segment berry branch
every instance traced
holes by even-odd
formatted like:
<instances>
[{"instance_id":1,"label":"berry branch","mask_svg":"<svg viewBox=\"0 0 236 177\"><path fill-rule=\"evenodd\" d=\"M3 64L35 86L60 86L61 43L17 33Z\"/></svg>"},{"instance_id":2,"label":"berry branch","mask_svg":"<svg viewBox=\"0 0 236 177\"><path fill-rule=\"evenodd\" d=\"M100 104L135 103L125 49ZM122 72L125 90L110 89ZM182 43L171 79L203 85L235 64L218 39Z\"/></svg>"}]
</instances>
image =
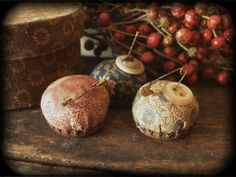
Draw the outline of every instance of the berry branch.
<instances>
[{"instance_id":1,"label":"berry branch","mask_svg":"<svg viewBox=\"0 0 236 177\"><path fill-rule=\"evenodd\" d=\"M96 46L90 41L86 43L88 50L94 49L97 57L106 47L103 46L110 45L115 50L121 53L125 50L129 50L129 45L138 30L139 33L133 53L144 63L146 67L158 65L162 67L160 70L154 71L156 73L167 73L176 69L179 65L184 68L187 72L186 76L183 80L192 84L197 82L199 76L206 75L210 76L205 78L215 78L219 84L224 85L229 81L230 75L234 69L232 43L233 40L234 26L232 18L227 10L216 4L200 2L186 5L184 2L177 2L161 4L153 3L113 3L107 2L103 3L93 3L90 7L89 3L85 8L89 17L86 22L86 28L93 28L97 30L97 33L90 33L86 32L85 35L97 40ZM100 35L104 35L105 40L100 39ZM152 74L154 69L149 68ZM214 73L216 77L213 77Z\"/></svg>"}]
</instances>

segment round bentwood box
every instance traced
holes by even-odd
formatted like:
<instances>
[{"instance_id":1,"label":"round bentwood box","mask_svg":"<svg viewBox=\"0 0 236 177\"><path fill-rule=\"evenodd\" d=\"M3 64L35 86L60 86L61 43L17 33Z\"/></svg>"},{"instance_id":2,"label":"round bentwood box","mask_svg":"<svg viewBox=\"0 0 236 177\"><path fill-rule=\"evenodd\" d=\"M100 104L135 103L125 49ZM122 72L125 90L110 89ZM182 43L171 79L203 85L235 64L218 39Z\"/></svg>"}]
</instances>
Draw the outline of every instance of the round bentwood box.
<instances>
[{"instance_id":1,"label":"round bentwood box","mask_svg":"<svg viewBox=\"0 0 236 177\"><path fill-rule=\"evenodd\" d=\"M42 93L50 83L57 79L67 75L75 74L78 69L80 54L80 39L83 34L83 25L84 13L81 7L78 3L57 3L40 2L36 3L20 3L12 7L7 13L2 25L3 33L2 37L3 51L3 102L2 109L13 109L26 108L35 106L39 106Z\"/></svg>"}]
</instances>

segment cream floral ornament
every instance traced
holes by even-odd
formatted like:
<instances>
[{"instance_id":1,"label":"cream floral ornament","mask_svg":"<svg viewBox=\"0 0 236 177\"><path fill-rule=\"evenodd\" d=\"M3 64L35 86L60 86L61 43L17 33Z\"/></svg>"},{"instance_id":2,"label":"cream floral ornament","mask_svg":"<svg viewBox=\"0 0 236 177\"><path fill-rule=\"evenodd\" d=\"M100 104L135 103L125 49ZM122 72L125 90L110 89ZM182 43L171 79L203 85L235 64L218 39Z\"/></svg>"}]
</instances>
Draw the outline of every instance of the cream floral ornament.
<instances>
[{"instance_id":1,"label":"cream floral ornament","mask_svg":"<svg viewBox=\"0 0 236 177\"><path fill-rule=\"evenodd\" d=\"M38 86L42 84L44 81L43 73L40 71L31 71L28 76L27 78L30 84L30 85L34 86Z\"/></svg>"},{"instance_id":2,"label":"cream floral ornament","mask_svg":"<svg viewBox=\"0 0 236 177\"><path fill-rule=\"evenodd\" d=\"M183 105L177 103L169 100L172 92L170 93L166 91L169 83L172 84L174 83L170 81L166 81L162 80L163 81L155 81L151 83L148 83L144 85L139 89L133 102L132 108L133 118L137 126L140 130L144 134L153 138L165 140L170 139L174 139L178 138L181 134L185 133L193 124L196 120L198 112L198 103L195 97L191 97L193 98L191 102L186 101ZM173 97L182 100L188 96L189 96L189 92L185 91L186 94L179 97ZM178 86L185 88L183 85ZM162 93L165 92L165 94Z\"/></svg>"},{"instance_id":3,"label":"cream floral ornament","mask_svg":"<svg viewBox=\"0 0 236 177\"><path fill-rule=\"evenodd\" d=\"M47 30L44 28L39 28L35 30L32 36L33 41L37 44L36 45L40 46L44 45L48 43L50 39L50 35L48 31L49 30Z\"/></svg>"}]
</instances>

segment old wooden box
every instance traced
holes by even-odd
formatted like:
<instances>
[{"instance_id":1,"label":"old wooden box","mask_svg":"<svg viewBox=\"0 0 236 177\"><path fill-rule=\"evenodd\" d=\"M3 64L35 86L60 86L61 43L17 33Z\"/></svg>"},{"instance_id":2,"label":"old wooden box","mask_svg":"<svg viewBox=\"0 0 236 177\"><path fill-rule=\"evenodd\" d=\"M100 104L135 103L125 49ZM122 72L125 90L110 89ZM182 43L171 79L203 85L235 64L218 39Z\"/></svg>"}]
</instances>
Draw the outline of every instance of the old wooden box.
<instances>
[{"instance_id":1,"label":"old wooden box","mask_svg":"<svg viewBox=\"0 0 236 177\"><path fill-rule=\"evenodd\" d=\"M83 11L77 3L42 3L20 3L12 7L5 15L2 26L3 61L3 109L15 109L39 106L40 96L47 86L53 81L65 75L76 73L79 64L80 54L80 38L83 33Z\"/></svg>"}]
</instances>

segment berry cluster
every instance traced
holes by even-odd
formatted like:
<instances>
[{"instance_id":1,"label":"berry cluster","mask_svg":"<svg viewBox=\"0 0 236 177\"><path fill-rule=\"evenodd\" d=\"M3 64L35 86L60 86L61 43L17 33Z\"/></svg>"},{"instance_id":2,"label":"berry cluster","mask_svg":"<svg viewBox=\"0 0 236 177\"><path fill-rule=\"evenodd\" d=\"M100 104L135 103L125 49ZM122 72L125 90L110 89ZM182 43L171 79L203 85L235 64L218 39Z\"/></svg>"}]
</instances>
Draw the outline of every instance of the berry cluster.
<instances>
[{"instance_id":1,"label":"berry cluster","mask_svg":"<svg viewBox=\"0 0 236 177\"><path fill-rule=\"evenodd\" d=\"M190 84L195 84L198 80L200 75L204 78L214 78L220 85L226 85L230 80L230 75L233 70L233 54L231 45L233 40L234 28L233 21L228 11L222 7L216 4L209 4L202 2L198 2L194 4L184 4L179 2L175 2L170 4L144 3L120 3L116 4L105 2L107 3L91 4L87 6L87 16L86 24L87 28L96 28L102 34L112 47L114 51L121 53L127 53L136 31L139 31L139 35L132 53L143 62L148 70L155 74L159 73L163 74L172 71L178 67L182 67L186 74L185 80ZM87 44L87 49L92 49L92 44Z\"/></svg>"}]
</instances>

